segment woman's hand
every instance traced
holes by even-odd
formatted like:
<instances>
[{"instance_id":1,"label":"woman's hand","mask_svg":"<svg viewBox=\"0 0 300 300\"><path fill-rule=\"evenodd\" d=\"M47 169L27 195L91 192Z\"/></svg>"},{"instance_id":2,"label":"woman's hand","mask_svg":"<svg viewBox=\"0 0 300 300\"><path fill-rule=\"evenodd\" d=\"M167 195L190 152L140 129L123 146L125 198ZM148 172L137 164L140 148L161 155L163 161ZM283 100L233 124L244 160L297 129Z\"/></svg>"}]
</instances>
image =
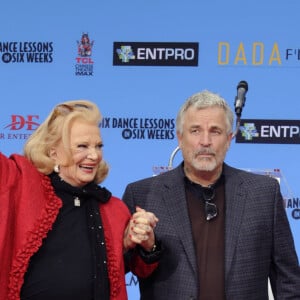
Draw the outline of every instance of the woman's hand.
<instances>
[{"instance_id":1,"label":"woman's hand","mask_svg":"<svg viewBox=\"0 0 300 300\"><path fill-rule=\"evenodd\" d=\"M136 206L136 212L132 216L130 220L124 233L124 250L126 251L134 247L138 244L143 247L145 251L151 251L155 244L155 238L154 229L158 221L158 219L154 214Z\"/></svg>"}]
</instances>

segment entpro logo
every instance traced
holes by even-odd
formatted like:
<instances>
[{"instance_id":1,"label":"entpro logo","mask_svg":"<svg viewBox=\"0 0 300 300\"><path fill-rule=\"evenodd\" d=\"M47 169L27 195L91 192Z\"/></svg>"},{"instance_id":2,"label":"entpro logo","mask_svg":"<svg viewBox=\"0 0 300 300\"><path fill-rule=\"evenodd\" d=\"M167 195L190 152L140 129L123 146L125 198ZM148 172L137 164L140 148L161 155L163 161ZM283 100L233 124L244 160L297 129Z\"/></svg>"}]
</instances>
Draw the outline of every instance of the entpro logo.
<instances>
[{"instance_id":1,"label":"entpro logo","mask_svg":"<svg viewBox=\"0 0 300 300\"><path fill-rule=\"evenodd\" d=\"M137 42L114 42L113 51L113 65L124 66L198 66L198 61L199 47L198 43L184 43L176 42L172 43L156 42L145 42L141 43Z\"/></svg>"},{"instance_id":2,"label":"entpro logo","mask_svg":"<svg viewBox=\"0 0 300 300\"><path fill-rule=\"evenodd\" d=\"M300 144L300 120L274 120L242 119L240 129L236 137L236 143L254 143L277 144Z\"/></svg>"}]
</instances>

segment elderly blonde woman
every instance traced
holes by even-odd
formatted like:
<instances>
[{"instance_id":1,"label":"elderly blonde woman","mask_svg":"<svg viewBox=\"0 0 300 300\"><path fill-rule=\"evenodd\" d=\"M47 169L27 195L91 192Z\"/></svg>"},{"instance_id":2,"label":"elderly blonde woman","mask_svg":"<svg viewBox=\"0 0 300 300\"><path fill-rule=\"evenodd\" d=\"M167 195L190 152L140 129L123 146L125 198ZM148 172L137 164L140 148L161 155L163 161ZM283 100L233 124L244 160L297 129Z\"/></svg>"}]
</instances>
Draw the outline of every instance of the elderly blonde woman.
<instances>
[{"instance_id":1,"label":"elderly blonde woman","mask_svg":"<svg viewBox=\"0 0 300 300\"><path fill-rule=\"evenodd\" d=\"M99 128L101 115L96 105L89 101L78 100L66 102L55 107L47 118L29 138L24 149L24 156L14 154L8 158L0 153L0 259L1 263L0 280L0 299L10 300L14 299L31 300L84 300L127 299L125 280L125 267L123 256L127 251L131 252L129 266L132 271L143 276L150 274L157 266L160 250L156 247L153 229L158 221L155 215L140 208L132 215L120 199L116 198L106 189L99 185L108 174L108 167L103 158L102 148L103 144Z\"/></svg>"}]
</instances>

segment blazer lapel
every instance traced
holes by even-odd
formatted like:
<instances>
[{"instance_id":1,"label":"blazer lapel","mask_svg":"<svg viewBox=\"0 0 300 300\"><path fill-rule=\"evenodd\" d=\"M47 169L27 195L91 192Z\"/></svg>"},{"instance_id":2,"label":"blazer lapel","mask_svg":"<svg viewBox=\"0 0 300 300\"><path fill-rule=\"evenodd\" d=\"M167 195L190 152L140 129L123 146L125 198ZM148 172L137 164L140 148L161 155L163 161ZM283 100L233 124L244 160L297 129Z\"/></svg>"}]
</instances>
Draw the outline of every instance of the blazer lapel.
<instances>
[{"instance_id":1,"label":"blazer lapel","mask_svg":"<svg viewBox=\"0 0 300 300\"><path fill-rule=\"evenodd\" d=\"M182 176L180 174L180 170L177 168L174 173L174 176L169 177L170 181L164 185L165 187L163 194L163 199L166 207L170 215L170 219L172 220L172 224L169 224L174 228L180 239L187 257L194 272L197 274L197 266L192 232L191 227L190 220L187 207L185 190Z\"/></svg>"},{"instance_id":2,"label":"blazer lapel","mask_svg":"<svg viewBox=\"0 0 300 300\"><path fill-rule=\"evenodd\" d=\"M226 208L225 219L225 281L229 273L231 266L236 249L237 242L239 235L239 230L241 227L241 223L243 218L245 205L245 191L242 189L243 181L239 176L237 176L231 168L224 166L225 178L225 204Z\"/></svg>"}]
</instances>

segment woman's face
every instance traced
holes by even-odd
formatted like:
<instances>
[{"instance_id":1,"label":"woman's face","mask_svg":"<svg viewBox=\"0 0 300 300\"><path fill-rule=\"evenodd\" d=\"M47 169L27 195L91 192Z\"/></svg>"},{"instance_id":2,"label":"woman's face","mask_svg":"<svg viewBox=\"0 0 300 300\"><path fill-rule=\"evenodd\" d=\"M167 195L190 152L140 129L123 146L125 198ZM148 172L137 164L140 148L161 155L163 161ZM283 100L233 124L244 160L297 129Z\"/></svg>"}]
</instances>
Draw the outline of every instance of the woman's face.
<instances>
[{"instance_id":1,"label":"woman's face","mask_svg":"<svg viewBox=\"0 0 300 300\"><path fill-rule=\"evenodd\" d=\"M71 162L67 165L63 162L69 161L68 154L65 150L63 145L60 141L59 145L51 150L51 157L55 160L55 164L60 166L59 176L65 181L73 186L81 187L94 180L99 164L102 159L102 140L100 135L100 131L98 126L90 124L81 120L75 120L71 128L70 135L70 144L72 156Z\"/></svg>"}]
</instances>

